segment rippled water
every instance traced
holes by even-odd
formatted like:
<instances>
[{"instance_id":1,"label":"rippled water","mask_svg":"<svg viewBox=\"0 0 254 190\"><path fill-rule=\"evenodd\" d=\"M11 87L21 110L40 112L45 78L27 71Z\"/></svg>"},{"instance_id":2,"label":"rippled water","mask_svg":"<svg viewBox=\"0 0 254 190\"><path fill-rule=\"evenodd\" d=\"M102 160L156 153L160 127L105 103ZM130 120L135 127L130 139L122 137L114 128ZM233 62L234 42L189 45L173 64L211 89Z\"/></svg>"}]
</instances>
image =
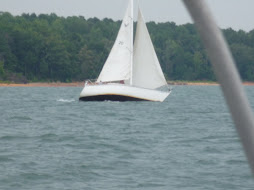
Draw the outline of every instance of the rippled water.
<instances>
[{"instance_id":1,"label":"rippled water","mask_svg":"<svg viewBox=\"0 0 254 190\"><path fill-rule=\"evenodd\" d=\"M215 86L175 86L172 93L164 103L144 102L79 102L77 98L82 88L72 87L62 87L58 88L36 87L27 88L19 87L0 87L0 94L0 189L7 190L43 190L47 189L56 190L99 190L103 189L112 190L130 190L135 189L144 190L148 189L155 190L196 190L200 189L213 190L221 189L249 190L254 188L254 182L230 117L219 88ZM254 87L246 87L249 96L253 106Z\"/></svg>"}]
</instances>

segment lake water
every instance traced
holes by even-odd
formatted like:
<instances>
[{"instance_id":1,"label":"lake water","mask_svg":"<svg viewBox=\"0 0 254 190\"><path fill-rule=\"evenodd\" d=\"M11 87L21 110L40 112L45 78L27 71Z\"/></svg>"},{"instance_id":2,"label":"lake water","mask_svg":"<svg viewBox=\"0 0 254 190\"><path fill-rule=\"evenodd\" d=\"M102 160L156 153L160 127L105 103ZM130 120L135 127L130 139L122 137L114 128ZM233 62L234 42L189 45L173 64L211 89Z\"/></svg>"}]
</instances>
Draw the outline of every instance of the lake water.
<instances>
[{"instance_id":1,"label":"lake water","mask_svg":"<svg viewBox=\"0 0 254 190\"><path fill-rule=\"evenodd\" d=\"M43 87L0 87L0 190L7 190L133 190L228 190L254 190L254 184L248 164L245 157L229 113L218 86L174 86L172 94L163 103L145 102L79 102L78 97L82 88L76 87L61 87L57 88ZM245 87L253 108L254 106L254 87Z\"/></svg>"}]
</instances>

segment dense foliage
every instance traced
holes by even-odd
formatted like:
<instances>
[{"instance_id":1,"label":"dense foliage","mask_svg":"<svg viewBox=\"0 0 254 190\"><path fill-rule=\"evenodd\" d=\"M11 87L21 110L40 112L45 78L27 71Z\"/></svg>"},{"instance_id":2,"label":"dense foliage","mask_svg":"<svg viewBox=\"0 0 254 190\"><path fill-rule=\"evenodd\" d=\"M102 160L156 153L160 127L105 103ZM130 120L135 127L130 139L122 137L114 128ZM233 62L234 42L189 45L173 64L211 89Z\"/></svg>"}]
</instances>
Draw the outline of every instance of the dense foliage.
<instances>
[{"instance_id":1,"label":"dense foliage","mask_svg":"<svg viewBox=\"0 0 254 190\"><path fill-rule=\"evenodd\" d=\"M110 19L106 19L100 20L96 18L85 19L84 17L59 17L54 14L46 15L24 14L20 16L13 16L9 13L0 13L0 80L7 80L19 82L34 81L81 81L90 78L96 78L100 71L114 42L121 23L120 20L116 22ZM209 60L197 34L194 25L189 24L178 26L174 22L160 23L149 22L147 25L162 67L167 79L174 80L215 80ZM254 30L247 32L227 29L223 31L228 41L243 79L247 81L254 81Z\"/></svg>"}]
</instances>

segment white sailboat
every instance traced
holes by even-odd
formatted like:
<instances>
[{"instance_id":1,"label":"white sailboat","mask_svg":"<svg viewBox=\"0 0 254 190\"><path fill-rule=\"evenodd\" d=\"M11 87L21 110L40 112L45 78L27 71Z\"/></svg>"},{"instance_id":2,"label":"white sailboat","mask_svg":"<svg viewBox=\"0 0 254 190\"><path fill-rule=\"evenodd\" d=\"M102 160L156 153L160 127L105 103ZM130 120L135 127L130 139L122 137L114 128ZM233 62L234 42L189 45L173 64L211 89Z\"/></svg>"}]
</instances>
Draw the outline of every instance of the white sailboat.
<instances>
[{"instance_id":1,"label":"white sailboat","mask_svg":"<svg viewBox=\"0 0 254 190\"><path fill-rule=\"evenodd\" d=\"M160 102L164 101L171 92L170 90L166 91L157 90L163 86L167 86L167 83L163 74L148 31L140 9L139 10L136 34L134 45L133 44L133 0L129 0L129 4L120 28L117 38L101 72L96 82L94 83L86 81L84 88L81 93L79 99L85 101L103 101L107 100L114 101L160 101Z\"/></svg>"}]
</instances>

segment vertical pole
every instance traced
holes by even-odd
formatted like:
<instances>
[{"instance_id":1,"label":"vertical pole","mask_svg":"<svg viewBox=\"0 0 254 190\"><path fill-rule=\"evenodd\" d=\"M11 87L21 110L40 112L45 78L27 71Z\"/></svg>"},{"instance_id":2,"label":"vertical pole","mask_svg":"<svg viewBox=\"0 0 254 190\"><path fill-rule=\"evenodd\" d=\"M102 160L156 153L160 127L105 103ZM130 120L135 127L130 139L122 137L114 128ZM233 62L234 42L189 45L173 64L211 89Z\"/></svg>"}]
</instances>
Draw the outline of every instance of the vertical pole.
<instances>
[{"instance_id":1,"label":"vertical pole","mask_svg":"<svg viewBox=\"0 0 254 190\"><path fill-rule=\"evenodd\" d=\"M207 50L215 72L217 78L220 84L225 97L236 127L244 148L250 165L253 173L254 173L254 119L253 114L244 91L240 77L231 54L227 45L223 37L222 33L217 26L214 20L210 10L204 0L183 0L192 17L195 22L197 28L203 42Z\"/></svg>"},{"instance_id":2,"label":"vertical pole","mask_svg":"<svg viewBox=\"0 0 254 190\"><path fill-rule=\"evenodd\" d=\"M131 46L131 51L130 49L131 55L130 57L131 61L131 68L130 72L131 70L130 79L130 85L132 85L133 81L133 38L134 28L133 30L134 26L133 28L134 17L133 2L133 0L130 0L131 9L131 13L130 17L132 18L130 18L131 22L130 20L131 28L130 26L131 30L131 40L130 38L131 42L130 40Z\"/></svg>"}]
</instances>

